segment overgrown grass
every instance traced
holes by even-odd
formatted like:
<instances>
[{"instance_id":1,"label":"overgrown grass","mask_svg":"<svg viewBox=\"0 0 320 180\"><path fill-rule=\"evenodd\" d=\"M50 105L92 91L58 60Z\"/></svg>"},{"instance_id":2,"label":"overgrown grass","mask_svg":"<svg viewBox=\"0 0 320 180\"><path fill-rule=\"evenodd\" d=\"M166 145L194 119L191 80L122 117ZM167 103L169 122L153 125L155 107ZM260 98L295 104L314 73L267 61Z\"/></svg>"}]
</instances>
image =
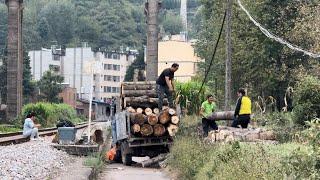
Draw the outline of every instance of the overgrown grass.
<instances>
[{"instance_id":1,"label":"overgrown grass","mask_svg":"<svg viewBox=\"0 0 320 180\"><path fill-rule=\"evenodd\" d=\"M193 116L182 119L181 130L177 135L170 153L169 166L179 173L179 179L197 179L201 180L212 179L281 179L285 178L300 179L313 179L319 177L319 170L316 165L317 159L311 156L315 154L312 146L290 142L277 145L256 143L244 143L236 142L229 144L216 144L212 145L204 143L197 134L197 126L200 122L199 118Z\"/></svg>"},{"instance_id":2,"label":"overgrown grass","mask_svg":"<svg viewBox=\"0 0 320 180\"><path fill-rule=\"evenodd\" d=\"M22 129L18 127L14 126L0 125L0 133L6 133L15 132L22 131Z\"/></svg>"},{"instance_id":3,"label":"overgrown grass","mask_svg":"<svg viewBox=\"0 0 320 180\"><path fill-rule=\"evenodd\" d=\"M100 173L106 161L105 160L105 155L109 147L109 142L108 142L111 135L111 130L112 129L108 128L106 134L106 142L105 142L101 145L101 149L100 152L96 153L93 154L87 157L84 162L84 165L92 168L93 173L91 175L90 179L96 179L98 174Z\"/></svg>"}]
</instances>

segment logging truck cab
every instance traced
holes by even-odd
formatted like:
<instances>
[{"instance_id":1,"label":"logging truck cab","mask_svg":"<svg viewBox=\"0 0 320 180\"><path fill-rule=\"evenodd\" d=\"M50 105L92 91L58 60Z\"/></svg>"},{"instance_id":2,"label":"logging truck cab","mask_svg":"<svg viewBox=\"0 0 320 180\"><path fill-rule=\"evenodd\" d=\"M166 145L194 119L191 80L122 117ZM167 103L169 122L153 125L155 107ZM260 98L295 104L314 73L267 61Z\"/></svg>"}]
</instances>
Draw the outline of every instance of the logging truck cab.
<instances>
[{"instance_id":1,"label":"logging truck cab","mask_svg":"<svg viewBox=\"0 0 320 180\"><path fill-rule=\"evenodd\" d=\"M123 164L127 165L131 165L133 156L143 157L144 156L148 156L152 158L160 154L169 152L169 147L172 143L172 138L167 132L160 136L150 135L143 135L134 133L132 121L134 117L128 112L128 108L142 108L140 109L148 108L150 109L157 108L156 83L154 82L123 82L122 85L120 95L120 107L121 111L115 114L111 124L112 130L112 134L113 144L119 143L121 148L121 152L122 160Z\"/></svg>"}]
</instances>

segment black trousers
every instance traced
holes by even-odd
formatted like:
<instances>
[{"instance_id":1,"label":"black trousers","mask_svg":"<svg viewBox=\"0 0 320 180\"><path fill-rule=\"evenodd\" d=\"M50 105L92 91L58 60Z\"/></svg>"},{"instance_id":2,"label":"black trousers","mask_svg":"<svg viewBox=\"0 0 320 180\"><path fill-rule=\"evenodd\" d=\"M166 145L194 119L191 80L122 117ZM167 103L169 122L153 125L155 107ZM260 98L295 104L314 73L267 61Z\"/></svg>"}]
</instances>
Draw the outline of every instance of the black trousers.
<instances>
[{"instance_id":1,"label":"black trousers","mask_svg":"<svg viewBox=\"0 0 320 180\"><path fill-rule=\"evenodd\" d=\"M209 120L205 118L202 118L202 124L204 135L204 136L208 136L209 129L210 130L218 130L218 127L215 121L213 120Z\"/></svg>"},{"instance_id":2,"label":"black trousers","mask_svg":"<svg viewBox=\"0 0 320 180\"><path fill-rule=\"evenodd\" d=\"M243 128L247 128L249 123L250 123L250 115L248 114L246 115L239 115L238 118L235 117L232 124L232 127L238 128L238 124L239 125Z\"/></svg>"}]
</instances>

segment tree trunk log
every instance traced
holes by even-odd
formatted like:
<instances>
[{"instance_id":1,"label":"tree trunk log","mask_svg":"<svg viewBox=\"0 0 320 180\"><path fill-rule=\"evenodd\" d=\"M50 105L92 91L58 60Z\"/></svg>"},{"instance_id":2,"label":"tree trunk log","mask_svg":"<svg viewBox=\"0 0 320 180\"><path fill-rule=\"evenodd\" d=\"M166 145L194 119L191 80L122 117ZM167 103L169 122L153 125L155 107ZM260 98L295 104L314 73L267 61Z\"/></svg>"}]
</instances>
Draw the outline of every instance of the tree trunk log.
<instances>
[{"instance_id":1,"label":"tree trunk log","mask_svg":"<svg viewBox=\"0 0 320 180\"><path fill-rule=\"evenodd\" d=\"M146 121L146 119L144 115L140 113L137 113L135 116L135 121L134 119L135 124L143 125Z\"/></svg>"},{"instance_id":2,"label":"tree trunk log","mask_svg":"<svg viewBox=\"0 0 320 180\"><path fill-rule=\"evenodd\" d=\"M154 90L156 89L156 85L154 84L132 84L130 85L126 85L122 86L123 88L123 90Z\"/></svg>"},{"instance_id":3,"label":"tree trunk log","mask_svg":"<svg viewBox=\"0 0 320 180\"><path fill-rule=\"evenodd\" d=\"M161 112L159 116L159 120L161 124L165 124L169 122L170 120L169 112L166 110L165 110Z\"/></svg>"},{"instance_id":4,"label":"tree trunk log","mask_svg":"<svg viewBox=\"0 0 320 180\"><path fill-rule=\"evenodd\" d=\"M156 98L157 96L157 94L155 90L123 90L122 95L126 97L133 97L146 96Z\"/></svg>"},{"instance_id":5,"label":"tree trunk log","mask_svg":"<svg viewBox=\"0 0 320 180\"><path fill-rule=\"evenodd\" d=\"M153 127L149 124L143 124L141 127L140 131L143 136L149 136L153 134Z\"/></svg>"},{"instance_id":6,"label":"tree trunk log","mask_svg":"<svg viewBox=\"0 0 320 180\"><path fill-rule=\"evenodd\" d=\"M174 109L170 108L169 110L169 114L172 115L172 116L176 114L176 111Z\"/></svg>"},{"instance_id":7,"label":"tree trunk log","mask_svg":"<svg viewBox=\"0 0 320 180\"><path fill-rule=\"evenodd\" d=\"M154 130L154 135L156 136L160 136L164 135L166 131L165 127L161 124L155 124L153 128Z\"/></svg>"},{"instance_id":8,"label":"tree trunk log","mask_svg":"<svg viewBox=\"0 0 320 180\"><path fill-rule=\"evenodd\" d=\"M134 117L138 114L136 113L131 113L129 114L130 118L130 122L133 124L136 124L136 117Z\"/></svg>"},{"instance_id":9,"label":"tree trunk log","mask_svg":"<svg viewBox=\"0 0 320 180\"><path fill-rule=\"evenodd\" d=\"M156 81L139 81L137 82L124 82L123 81L122 86L133 85L156 85Z\"/></svg>"},{"instance_id":10,"label":"tree trunk log","mask_svg":"<svg viewBox=\"0 0 320 180\"><path fill-rule=\"evenodd\" d=\"M175 136L175 135L178 130L178 126L176 125L170 124L167 129L170 136Z\"/></svg>"},{"instance_id":11,"label":"tree trunk log","mask_svg":"<svg viewBox=\"0 0 320 180\"><path fill-rule=\"evenodd\" d=\"M137 108L136 112L142 114L143 113L143 109L141 108Z\"/></svg>"},{"instance_id":12,"label":"tree trunk log","mask_svg":"<svg viewBox=\"0 0 320 180\"><path fill-rule=\"evenodd\" d=\"M158 108L154 108L153 110L154 114L158 114L157 115L161 112L160 111Z\"/></svg>"},{"instance_id":13,"label":"tree trunk log","mask_svg":"<svg viewBox=\"0 0 320 180\"><path fill-rule=\"evenodd\" d=\"M155 157L141 162L142 167L145 168L143 167L148 167L152 165L161 161L165 160L167 156L167 154L161 154Z\"/></svg>"},{"instance_id":14,"label":"tree trunk log","mask_svg":"<svg viewBox=\"0 0 320 180\"><path fill-rule=\"evenodd\" d=\"M212 120L216 120L214 121L221 120L233 120L234 118L234 111L223 111L221 112L215 112L210 115L207 119Z\"/></svg>"},{"instance_id":15,"label":"tree trunk log","mask_svg":"<svg viewBox=\"0 0 320 180\"><path fill-rule=\"evenodd\" d=\"M127 112L134 113L136 112L136 110L130 106L130 107L127 108Z\"/></svg>"},{"instance_id":16,"label":"tree trunk log","mask_svg":"<svg viewBox=\"0 0 320 180\"><path fill-rule=\"evenodd\" d=\"M158 118L155 114L152 114L148 115L148 122L150 125L154 125L158 123Z\"/></svg>"},{"instance_id":17,"label":"tree trunk log","mask_svg":"<svg viewBox=\"0 0 320 180\"><path fill-rule=\"evenodd\" d=\"M140 125L138 124L134 124L132 127L132 131L135 135L136 134L140 132Z\"/></svg>"},{"instance_id":18,"label":"tree trunk log","mask_svg":"<svg viewBox=\"0 0 320 180\"><path fill-rule=\"evenodd\" d=\"M179 118L178 116L172 116L171 118L171 122L176 125L178 124L180 119Z\"/></svg>"},{"instance_id":19,"label":"tree trunk log","mask_svg":"<svg viewBox=\"0 0 320 180\"><path fill-rule=\"evenodd\" d=\"M141 107L148 108L146 107L154 108L158 107L158 98L151 98L144 96L140 97L126 97L124 98L124 102L126 106L131 106L136 108ZM168 102L166 98L165 98L163 102L164 102L164 105L168 105Z\"/></svg>"},{"instance_id":20,"label":"tree trunk log","mask_svg":"<svg viewBox=\"0 0 320 180\"><path fill-rule=\"evenodd\" d=\"M146 108L145 110L145 114L148 116L152 114L152 109L150 108Z\"/></svg>"}]
</instances>

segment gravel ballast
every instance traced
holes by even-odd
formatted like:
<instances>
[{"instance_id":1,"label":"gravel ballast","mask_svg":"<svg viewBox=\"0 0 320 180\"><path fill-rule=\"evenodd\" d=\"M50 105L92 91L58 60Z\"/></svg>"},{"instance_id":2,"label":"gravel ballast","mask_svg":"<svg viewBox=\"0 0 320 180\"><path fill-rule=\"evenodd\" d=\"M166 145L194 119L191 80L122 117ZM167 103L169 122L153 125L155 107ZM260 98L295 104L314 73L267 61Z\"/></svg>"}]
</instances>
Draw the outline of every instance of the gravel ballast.
<instances>
[{"instance_id":1,"label":"gravel ballast","mask_svg":"<svg viewBox=\"0 0 320 180\"><path fill-rule=\"evenodd\" d=\"M63 168L74 159L66 153L62 151L57 150L50 146L50 142L44 141L31 141L21 144L6 146L0 146L0 180L15 179L33 180L36 179L46 179L53 176L57 172Z\"/></svg>"}]
</instances>

